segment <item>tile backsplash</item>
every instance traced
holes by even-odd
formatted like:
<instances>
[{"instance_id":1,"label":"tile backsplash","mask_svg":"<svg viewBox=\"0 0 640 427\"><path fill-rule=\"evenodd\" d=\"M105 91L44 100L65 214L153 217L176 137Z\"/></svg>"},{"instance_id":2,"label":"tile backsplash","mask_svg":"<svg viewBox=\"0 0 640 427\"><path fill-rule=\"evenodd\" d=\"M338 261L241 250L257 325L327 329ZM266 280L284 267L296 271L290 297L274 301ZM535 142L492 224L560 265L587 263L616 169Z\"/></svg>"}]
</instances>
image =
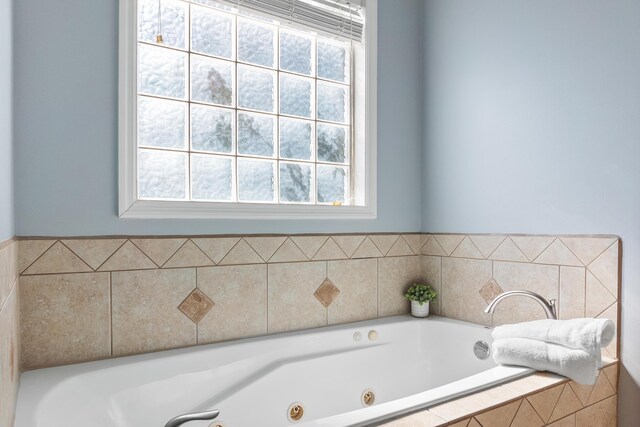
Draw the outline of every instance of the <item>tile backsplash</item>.
<instances>
[{"instance_id":1,"label":"tile backsplash","mask_svg":"<svg viewBox=\"0 0 640 427\"><path fill-rule=\"evenodd\" d=\"M482 313L488 301L503 290L528 289L558 300L560 317L605 316L617 322L619 240L615 237L580 237L430 234L382 234L125 238L23 239L19 242L21 358L23 370L227 340L407 313L409 306L402 293L412 281L427 280L441 295L431 311L447 316L486 325L540 318L544 313L533 301L516 298L504 301L493 316ZM607 353L617 355L617 346L612 344Z\"/></svg>"},{"instance_id":2,"label":"tile backsplash","mask_svg":"<svg viewBox=\"0 0 640 427\"><path fill-rule=\"evenodd\" d=\"M423 236L427 239L422 249L422 278L440 288L440 315L490 326L545 318L543 308L527 297L513 297L502 301L493 315L484 313L485 306L501 292L522 289L536 292L549 300L556 299L558 318L597 317L609 318L618 325L619 317L619 291L620 239L615 237L506 235L468 235L436 234ZM607 356L618 357L618 339L603 351Z\"/></svg>"},{"instance_id":3,"label":"tile backsplash","mask_svg":"<svg viewBox=\"0 0 640 427\"><path fill-rule=\"evenodd\" d=\"M13 422L19 377L19 330L18 307L18 244L14 239L0 243L0 426L12 426Z\"/></svg>"}]
</instances>

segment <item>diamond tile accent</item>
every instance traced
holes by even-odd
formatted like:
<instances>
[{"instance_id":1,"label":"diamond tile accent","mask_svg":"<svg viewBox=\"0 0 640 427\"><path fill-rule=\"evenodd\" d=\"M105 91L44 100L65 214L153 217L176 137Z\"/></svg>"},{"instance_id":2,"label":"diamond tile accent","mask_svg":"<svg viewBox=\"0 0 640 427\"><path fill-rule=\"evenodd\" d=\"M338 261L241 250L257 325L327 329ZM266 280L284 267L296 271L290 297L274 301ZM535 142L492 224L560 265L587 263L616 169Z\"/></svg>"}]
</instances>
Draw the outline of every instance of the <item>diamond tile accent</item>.
<instances>
[{"instance_id":1,"label":"diamond tile accent","mask_svg":"<svg viewBox=\"0 0 640 427\"><path fill-rule=\"evenodd\" d=\"M339 295L340 291L331 281L328 277L318 288L315 292L314 295L318 300L321 304L328 308L332 303Z\"/></svg>"},{"instance_id":2,"label":"diamond tile accent","mask_svg":"<svg viewBox=\"0 0 640 427\"><path fill-rule=\"evenodd\" d=\"M479 291L479 292L482 297L488 304L497 296L503 292L503 290L497 283L494 279L492 279L486 283Z\"/></svg>"},{"instance_id":3,"label":"diamond tile accent","mask_svg":"<svg viewBox=\"0 0 640 427\"><path fill-rule=\"evenodd\" d=\"M179 305L178 309L195 323L199 323L206 314L212 309L215 304L208 296L198 289L196 288L191 292L183 302Z\"/></svg>"},{"instance_id":4,"label":"diamond tile accent","mask_svg":"<svg viewBox=\"0 0 640 427\"><path fill-rule=\"evenodd\" d=\"M401 235L396 241L389 251L388 250L387 256L407 256L414 255L413 251Z\"/></svg>"}]
</instances>

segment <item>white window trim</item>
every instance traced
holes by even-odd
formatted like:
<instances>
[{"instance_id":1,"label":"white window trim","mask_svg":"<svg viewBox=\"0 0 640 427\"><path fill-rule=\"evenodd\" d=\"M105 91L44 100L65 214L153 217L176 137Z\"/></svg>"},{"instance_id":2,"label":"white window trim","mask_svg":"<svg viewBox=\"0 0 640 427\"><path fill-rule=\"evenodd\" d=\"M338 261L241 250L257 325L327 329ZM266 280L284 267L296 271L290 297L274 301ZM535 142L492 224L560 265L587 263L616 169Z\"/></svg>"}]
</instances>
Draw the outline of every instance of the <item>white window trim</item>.
<instances>
[{"instance_id":1,"label":"white window trim","mask_svg":"<svg viewBox=\"0 0 640 427\"><path fill-rule=\"evenodd\" d=\"M345 205L341 206L323 205L274 204L184 201L172 201L140 200L137 196L137 151L136 136L137 124L137 0L120 0L119 13L119 216L123 218L223 218L246 219L373 219L377 217L377 186L376 182L377 150L377 0L367 0L365 38L366 74L365 138L364 151L365 161L364 188L365 200L362 206Z\"/></svg>"}]
</instances>

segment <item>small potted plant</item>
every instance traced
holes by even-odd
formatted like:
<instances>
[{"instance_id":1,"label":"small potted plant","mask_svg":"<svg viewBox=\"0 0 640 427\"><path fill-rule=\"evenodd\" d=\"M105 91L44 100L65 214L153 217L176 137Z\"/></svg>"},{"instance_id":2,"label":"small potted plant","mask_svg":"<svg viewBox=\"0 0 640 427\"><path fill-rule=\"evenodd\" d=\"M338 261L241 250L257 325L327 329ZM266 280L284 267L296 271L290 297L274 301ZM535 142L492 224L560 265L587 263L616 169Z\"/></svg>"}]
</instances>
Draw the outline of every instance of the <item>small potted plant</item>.
<instances>
[{"instance_id":1,"label":"small potted plant","mask_svg":"<svg viewBox=\"0 0 640 427\"><path fill-rule=\"evenodd\" d=\"M429 315L429 303L436 300L437 294L429 285L423 284L413 284L407 291L405 294L405 298L411 302L411 314L415 317L423 318Z\"/></svg>"}]
</instances>

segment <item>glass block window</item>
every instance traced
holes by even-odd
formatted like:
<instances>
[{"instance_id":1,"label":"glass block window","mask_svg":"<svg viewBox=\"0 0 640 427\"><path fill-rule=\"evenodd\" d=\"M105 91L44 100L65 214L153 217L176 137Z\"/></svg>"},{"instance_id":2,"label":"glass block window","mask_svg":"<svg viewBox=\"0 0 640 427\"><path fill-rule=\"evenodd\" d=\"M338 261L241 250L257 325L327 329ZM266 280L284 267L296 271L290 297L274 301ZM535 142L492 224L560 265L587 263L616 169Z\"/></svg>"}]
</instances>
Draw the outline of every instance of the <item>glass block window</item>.
<instances>
[{"instance_id":1,"label":"glass block window","mask_svg":"<svg viewBox=\"0 0 640 427\"><path fill-rule=\"evenodd\" d=\"M137 85L137 198L151 200L185 200L224 202L350 205L351 201L352 150L351 43L240 14L228 8L220 9L210 5L211 1L153 0L138 0Z\"/></svg>"}]
</instances>

